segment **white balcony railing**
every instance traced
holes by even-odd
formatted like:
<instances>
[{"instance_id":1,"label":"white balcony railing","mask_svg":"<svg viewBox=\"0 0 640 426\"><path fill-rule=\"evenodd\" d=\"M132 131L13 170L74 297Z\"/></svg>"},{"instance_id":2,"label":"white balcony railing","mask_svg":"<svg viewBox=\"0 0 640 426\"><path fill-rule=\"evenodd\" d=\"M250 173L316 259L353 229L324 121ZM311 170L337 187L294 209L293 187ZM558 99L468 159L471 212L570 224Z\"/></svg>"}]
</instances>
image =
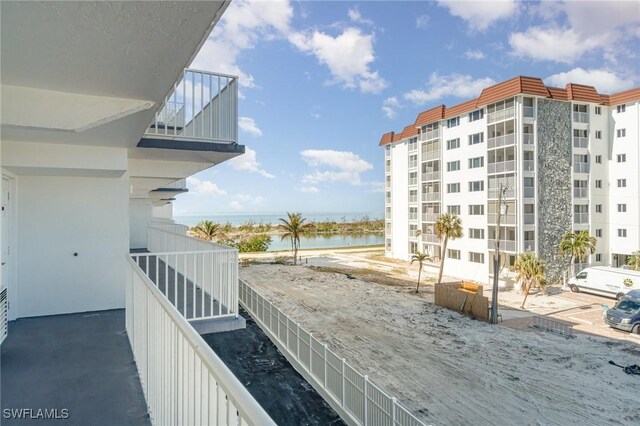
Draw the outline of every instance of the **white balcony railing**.
<instances>
[{"instance_id":1,"label":"white balcony railing","mask_svg":"<svg viewBox=\"0 0 640 426\"><path fill-rule=\"evenodd\" d=\"M516 224L516 215L514 214L505 214L507 215L502 215L501 220L501 225L511 225ZM497 223L498 215L494 213L489 213L487 216L488 223L493 224Z\"/></svg>"},{"instance_id":2,"label":"white balcony railing","mask_svg":"<svg viewBox=\"0 0 640 426\"><path fill-rule=\"evenodd\" d=\"M436 139L440 137L440 128L433 130L425 132L426 133L421 133L420 138L421 141L424 141Z\"/></svg>"},{"instance_id":3,"label":"white balcony railing","mask_svg":"<svg viewBox=\"0 0 640 426\"><path fill-rule=\"evenodd\" d=\"M532 133L523 133L523 144L526 145L533 145L534 143L534 134Z\"/></svg>"},{"instance_id":4,"label":"white balcony railing","mask_svg":"<svg viewBox=\"0 0 640 426\"><path fill-rule=\"evenodd\" d=\"M510 107L508 108L493 112L487 114L487 125L498 121L501 121L512 118L514 117L515 111L514 107Z\"/></svg>"},{"instance_id":5,"label":"white balcony railing","mask_svg":"<svg viewBox=\"0 0 640 426\"><path fill-rule=\"evenodd\" d=\"M422 174L422 182L440 180L441 176L441 175L440 171L436 171L432 172L427 172Z\"/></svg>"},{"instance_id":6,"label":"white balcony railing","mask_svg":"<svg viewBox=\"0 0 640 426\"><path fill-rule=\"evenodd\" d=\"M440 158L440 150L435 150L437 151L423 151L421 157L423 162L424 161L435 160L439 160Z\"/></svg>"},{"instance_id":7,"label":"white balcony railing","mask_svg":"<svg viewBox=\"0 0 640 426\"><path fill-rule=\"evenodd\" d=\"M574 172L577 173L585 173L585 174L589 173L589 163L575 163L573 164Z\"/></svg>"},{"instance_id":8,"label":"white balcony railing","mask_svg":"<svg viewBox=\"0 0 640 426\"><path fill-rule=\"evenodd\" d=\"M497 199L499 198L500 190L499 188L489 188L487 195L489 199ZM504 197L502 198L509 199L514 198L516 197L516 193L515 189L507 189L505 190L504 191Z\"/></svg>"},{"instance_id":9,"label":"white balcony railing","mask_svg":"<svg viewBox=\"0 0 640 426\"><path fill-rule=\"evenodd\" d=\"M574 111L573 114L573 121L579 123L589 123L589 114L585 112L578 112Z\"/></svg>"},{"instance_id":10,"label":"white balcony railing","mask_svg":"<svg viewBox=\"0 0 640 426\"><path fill-rule=\"evenodd\" d=\"M524 251L527 252L534 252L535 250L535 241L533 240L525 240L524 243Z\"/></svg>"},{"instance_id":11,"label":"white balcony railing","mask_svg":"<svg viewBox=\"0 0 640 426\"><path fill-rule=\"evenodd\" d=\"M508 134L506 135L499 136L497 137L487 139L487 146L489 149L512 145L515 144L515 134Z\"/></svg>"},{"instance_id":12,"label":"white balcony railing","mask_svg":"<svg viewBox=\"0 0 640 426\"><path fill-rule=\"evenodd\" d=\"M439 193L441 192L423 192L422 195L422 200L425 201L440 201L441 194Z\"/></svg>"},{"instance_id":13,"label":"white balcony railing","mask_svg":"<svg viewBox=\"0 0 640 426\"><path fill-rule=\"evenodd\" d=\"M535 224L535 214L533 213L525 213L524 216L524 224L528 225Z\"/></svg>"},{"instance_id":14,"label":"white balcony railing","mask_svg":"<svg viewBox=\"0 0 640 426\"><path fill-rule=\"evenodd\" d=\"M413 204L418 202L418 198L417 195L410 195L409 198L409 203L411 203ZM390 200L389 201L390 203Z\"/></svg>"},{"instance_id":15,"label":"white balcony railing","mask_svg":"<svg viewBox=\"0 0 640 426\"><path fill-rule=\"evenodd\" d=\"M516 241L508 240L500 240L499 249L502 251L516 252ZM488 242L488 249L493 250L497 249L496 248L496 241L498 240L489 239Z\"/></svg>"},{"instance_id":16,"label":"white balcony railing","mask_svg":"<svg viewBox=\"0 0 640 426\"><path fill-rule=\"evenodd\" d=\"M535 161L533 160L523 160L523 170L526 171L534 171L535 169Z\"/></svg>"},{"instance_id":17,"label":"white balcony railing","mask_svg":"<svg viewBox=\"0 0 640 426\"><path fill-rule=\"evenodd\" d=\"M515 163L514 159L509 161L498 162L492 163L487 164L487 173L497 173L510 172L515 170Z\"/></svg>"},{"instance_id":18,"label":"white balcony railing","mask_svg":"<svg viewBox=\"0 0 640 426\"><path fill-rule=\"evenodd\" d=\"M412 221L417 221L418 219L418 213L416 212L412 213L410 212L408 216L409 220Z\"/></svg>"},{"instance_id":19,"label":"white balcony railing","mask_svg":"<svg viewBox=\"0 0 640 426\"><path fill-rule=\"evenodd\" d=\"M422 236L422 240L423 242L432 243L440 243L440 239L434 234L423 234Z\"/></svg>"},{"instance_id":20,"label":"white balcony railing","mask_svg":"<svg viewBox=\"0 0 640 426\"><path fill-rule=\"evenodd\" d=\"M573 139L573 147L576 148L588 148L588 138L584 137L578 137L574 136Z\"/></svg>"},{"instance_id":21,"label":"white balcony railing","mask_svg":"<svg viewBox=\"0 0 640 426\"><path fill-rule=\"evenodd\" d=\"M182 189L187 188L186 183L186 179L178 179L176 181L163 186L162 188L178 189Z\"/></svg>"},{"instance_id":22,"label":"white balcony railing","mask_svg":"<svg viewBox=\"0 0 640 426\"><path fill-rule=\"evenodd\" d=\"M574 188L574 198L588 198L588 188L584 187L585 188Z\"/></svg>"},{"instance_id":23,"label":"white balcony railing","mask_svg":"<svg viewBox=\"0 0 640 426\"><path fill-rule=\"evenodd\" d=\"M211 348L167 299L139 267L132 258L128 257L126 296L126 329L147 404L151 423L156 425L175 424L199 424L276 425L273 421Z\"/></svg>"},{"instance_id":24,"label":"white balcony railing","mask_svg":"<svg viewBox=\"0 0 640 426\"><path fill-rule=\"evenodd\" d=\"M189 69L185 69L162 105L157 112L145 133L146 137L156 138L185 139L199 141L223 143L237 143L238 115L238 88L237 77L228 75Z\"/></svg>"},{"instance_id":25,"label":"white balcony railing","mask_svg":"<svg viewBox=\"0 0 640 426\"><path fill-rule=\"evenodd\" d=\"M418 164L417 160L415 161L409 161L408 166L409 169L416 168L417 168Z\"/></svg>"},{"instance_id":26,"label":"white balcony railing","mask_svg":"<svg viewBox=\"0 0 640 426\"><path fill-rule=\"evenodd\" d=\"M436 222L440 216L442 214L438 213L422 213L422 221L431 222Z\"/></svg>"},{"instance_id":27,"label":"white balcony railing","mask_svg":"<svg viewBox=\"0 0 640 426\"><path fill-rule=\"evenodd\" d=\"M574 224L585 224L589 223L589 214L587 213L574 213Z\"/></svg>"},{"instance_id":28,"label":"white balcony railing","mask_svg":"<svg viewBox=\"0 0 640 426\"><path fill-rule=\"evenodd\" d=\"M418 184L418 180L417 177L412 177L414 178L409 178L408 183L410 186L414 186Z\"/></svg>"}]
</instances>

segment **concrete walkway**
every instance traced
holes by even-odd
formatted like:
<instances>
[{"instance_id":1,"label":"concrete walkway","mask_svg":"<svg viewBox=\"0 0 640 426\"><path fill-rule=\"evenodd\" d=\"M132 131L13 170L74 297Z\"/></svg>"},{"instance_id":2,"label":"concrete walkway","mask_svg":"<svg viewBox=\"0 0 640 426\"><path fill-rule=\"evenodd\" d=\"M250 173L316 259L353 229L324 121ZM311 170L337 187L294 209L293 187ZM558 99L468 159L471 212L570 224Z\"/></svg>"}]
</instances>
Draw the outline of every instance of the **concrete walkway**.
<instances>
[{"instance_id":1,"label":"concrete walkway","mask_svg":"<svg viewBox=\"0 0 640 426\"><path fill-rule=\"evenodd\" d=\"M103 425L107 426L150 425L142 389L125 329L125 310L104 311L20 319L10 323L8 336L2 345L0 361L2 374L1 391L2 425L21 425L59 423L66 425ZM22 416L37 417L39 408L64 418L66 409L68 418L63 420L23 419L7 419L5 409L31 409L31 412L22 410Z\"/></svg>"}]
</instances>

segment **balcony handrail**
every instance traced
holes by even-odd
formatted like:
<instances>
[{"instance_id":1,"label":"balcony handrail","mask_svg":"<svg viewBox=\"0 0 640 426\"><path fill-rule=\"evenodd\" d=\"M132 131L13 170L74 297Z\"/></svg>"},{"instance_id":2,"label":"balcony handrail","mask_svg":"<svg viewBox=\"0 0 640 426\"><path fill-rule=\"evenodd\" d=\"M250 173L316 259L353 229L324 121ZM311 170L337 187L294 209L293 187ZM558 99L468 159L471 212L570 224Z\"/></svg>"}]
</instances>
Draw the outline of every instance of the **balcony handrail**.
<instances>
[{"instance_id":1,"label":"balcony handrail","mask_svg":"<svg viewBox=\"0 0 640 426\"><path fill-rule=\"evenodd\" d=\"M205 251L221 250L222 251L233 250L238 251L235 248L194 237L184 234L153 224L148 227L148 245L147 249L151 252L167 252L166 247L176 247L179 243L181 249L177 250L169 250L168 252ZM180 242L179 239L184 239L184 242Z\"/></svg>"},{"instance_id":2,"label":"balcony handrail","mask_svg":"<svg viewBox=\"0 0 640 426\"><path fill-rule=\"evenodd\" d=\"M185 68L158 110L145 133L145 137L156 137L232 144L237 143L238 123L238 76L193 69Z\"/></svg>"},{"instance_id":3,"label":"balcony handrail","mask_svg":"<svg viewBox=\"0 0 640 426\"><path fill-rule=\"evenodd\" d=\"M188 412L189 408L207 413L208 419L202 423L216 424L222 419L237 419L239 424L262 425L275 425L275 423L213 350L143 272L131 257L127 255L130 271L126 294L126 329L153 424L183 424L196 417L194 412ZM186 386L194 393L192 400L194 404L183 405L179 388ZM171 380L178 369L180 359L184 366L180 383ZM205 376L208 383L205 399L202 386L194 386ZM215 403L202 410L202 401L209 401L212 392L215 396ZM201 368L197 379L194 366L197 360ZM154 321L151 327L149 322L152 317Z\"/></svg>"}]
</instances>

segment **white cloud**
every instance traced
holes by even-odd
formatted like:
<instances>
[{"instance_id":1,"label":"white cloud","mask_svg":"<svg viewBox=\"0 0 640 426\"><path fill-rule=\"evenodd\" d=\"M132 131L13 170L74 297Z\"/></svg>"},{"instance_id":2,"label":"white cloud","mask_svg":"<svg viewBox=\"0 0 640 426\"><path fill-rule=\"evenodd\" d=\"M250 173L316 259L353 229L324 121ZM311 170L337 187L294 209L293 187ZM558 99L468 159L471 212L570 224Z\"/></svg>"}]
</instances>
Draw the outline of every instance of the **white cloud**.
<instances>
[{"instance_id":1,"label":"white cloud","mask_svg":"<svg viewBox=\"0 0 640 426\"><path fill-rule=\"evenodd\" d=\"M357 6L353 8L348 10L348 16L351 21L355 23L362 24L372 25L375 23L371 20L363 18Z\"/></svg>"},{"instance_id":2,"label":"white cloud","mask_svg":"<svg viewBox=\"0 0 640 426\"><path fill-rule=\"evenodd\" d=\"M262 169L260 164L256 158L256 151L246 146L245 154L235 157L231 159L227 162L233 169L241 171L247 171L253 173L257 173L261 175L266 178L274 178L275 176L269 173Z\"/></svg>"},{"instance_id":3,"label":"white cloud","mask_svg":"<svg viewBox=\"0 0 640 426\"><path fill-rule=\"evenodd\" d=\"M462 98L472 98L478 95L486 87L495 84L495 81L488 77L476 79L469 75L453 74L442 76L436 73L432 73L429 78L426 90L420 89L416 89L404 94L404 98L412 102L417 105L422 105L448 96L452 96Z\"/></svg>"},{"instance_id":4,"label":"white cloud","mask_svg":"<svg viewBox=\"0 0 640 426\"><path fill-rule=\"evenodd\" d=\"M241 193L234 196L234 200L229 203L229 207L238 210L242 210L245 206L250 205L255 206L263 204L265 200L262 196L254 196L246 194L241 194Z\"/></svg>"},{"instance_id":5,"label":"white cloud","mask_svg":"<svg viewBox=\"0 0 640 426\"><path fill-rule=\"evenodd\" d=\"M320 31L315 30L311 33L295 32L289 36L290 42L302 52L314 55L320 63L328 67L333 77L327 84L340 84L348 88L357 88L366 93L378 93L386 87L388 83L377 72L370 69L370 65L375 59L373 46L374 34L363 34L360 29L351 27L343 30L341 34L335 37Z\"/></svg>"},{"instance_id":6,"label":"white cloud","mask_svg":"<svg viewBox=\"0 0 640 426\"><path fill-rule=\"evenodd\" d=\"M301 192L310 193L315 193L319 192L319 189L317 187L313 186L306 186L301 188L300 187Z\"/></svg>"},{"instance_id":7,"label":"white cloud","mask_svg":"<svg viewBox=\"0 0 640 426\"><path fill-rule=\"evenodd\" d=\"M194 194L203 195L219 196L226 195L226 191L220 189L215 183L206 180L202 181L192 176L186 178L187 185L190 193Z\"/></svg>"},{"instance_id":8,"label":"white cloud","mask_svg":"<svg viewBox=\"0 0 640 426\"><path fill-rule=\"evenodd\" d=\"M310 174L304 175L303 180L305 183L316 184L322 182L343 182L355 185L362 185L361 174L362 173L373 168L372 164L360 158L358 155L351 152L330 150L304 150L301 154L305 162L316 169ZM319 170L322 168L327 168L331 170Z\"/></svg>"},{"instance_id":9,"label":"white cloud","mask_svg":"<svg viewBox=\"0 0 640 426\"><path fill-rule=\"evenodd\" d=\"M598 36L586 37L583 36L573 29L548 28L538 27L530 27L527 31L519 33L512 33L509 37L509 43L512 49L512 54L519 57L527 57L536 60L546 60L564 63L572 63L579 59L584 53L599 46L603 45L604 39Z\"/></svg>"},{"instance_id":10,"label":"white cloud","mask_svg":"<svg viewBox=\"0 0 640 426\"><path fill-rule=\"evenodd\" d=\"M397 97L393 96L388 98L383 101L382 109L386 116L391 119L395 117L397 113L396 109L402 108L401 104Z\"/></svg>"},{"instance_id":11,"label":"white cloud","mask_svg":"<svg viewBox=\"0 0 640 426\"><path fill-rule=\"evenodd\" d=\"M482 51L478 50L467 50L465 53L465 57L468 59L472 59L479 60L485 59L485 55Z\"/></svg>"},{"instance_id":12,"label":"white cloud","mask_svg":"<svg viewBox=\"0 0 640 426\"><path fill-rule=\"evenodd\" d=\"M625 90L634 87L634 82L632 79L624 78L618 75L613 72L602 69L590 69L588 70L578 67L568 71L555 74L550 76L545 79L545 84L557 87L564 87L568 82L593 86L601 93L605 93L609 94Z\"/></svg>"},{"instance_id":13,"label":"white cloud","mask_svg":"<svg viewBox=\"0 0 640 426\"><path fill-rule=\"evenodd\" d=\"M423 14L425 15L421 15L416 18L416 28L423 29L429 28L428 27L431 19L429 15Z\"/></svg>"},{"instance_id":14,"label":"white cloud","mask_svg":"<svg viewBox=\"0 0 640 426\"><path fill-rule=\"evenodd\" d=\"M242 130L252 135L257 136L262 136L262 132L260 128L256 124L254 119L247 117L238 117L238 127Z\"/></svg>"},{"instance_id":15,"label":"white cloud","mask_svg":"<svg viewBox=\"0 0 640 426\"><path fill-rule=\"evenodd\" d=\"M385 187L384 182L369 182L370 188L368 192L381 193L385 191Z\"/></svg>"},{"instance_id":16,"label":"white cloud","mask_svg":"<svg viewBox=\"0 0 640 426\"><path fill-rule=\"evenodd\" d=\"M518 3L514 0L496 0L492 1L478 0L473 1L447 0L438 0L439 5L448 9L450 14L465 20L471 29L481 31L486 29L493 23L499 20L507 18L516 13L518 9Z\"/></svg>"},{"instance_id":17,"label":"white cloud","mask_svg":"<svg viewBox=\"0 0 640 426\"><path fill-rule=\"evenodd\" d=\"M243 72L237 64L237 58L242 50L253 48L258 40L285 37L289 30L290 22L293 15L293 8L288 0L274 0L270 1L252 0L234 0L229 6L196 57L192 65L193 68L215 71L239 76L240 85L244 87L254 87L255 83L252 75Z\"/></svg>"}]
</instances>

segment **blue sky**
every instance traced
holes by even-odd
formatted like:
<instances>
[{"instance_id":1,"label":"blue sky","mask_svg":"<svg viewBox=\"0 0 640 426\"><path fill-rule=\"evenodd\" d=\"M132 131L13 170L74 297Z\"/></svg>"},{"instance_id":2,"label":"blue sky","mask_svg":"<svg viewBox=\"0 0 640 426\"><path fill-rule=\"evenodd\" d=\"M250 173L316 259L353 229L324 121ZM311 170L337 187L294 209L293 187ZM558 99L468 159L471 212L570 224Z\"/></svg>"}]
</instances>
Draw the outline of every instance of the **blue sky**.
<instances>
[{"instance_id":1,"label":"blue sky","mask_svg":"<svg viewBox=\"0 0 640 426\"><path fill-rule=\"evenodd\" d=\"M276 212L287 211L318 212L383 212L383 150L377 146L381 135L390 130L398 131L415 120L417 113L443 103L449 107L477 96L482 88L518 75L539 76L549 85L563 87L568 81L593 85L603 94L640 86L640 2L565 2L463 1L413 2L383 1L353 2L234 0L192 64L194 68L233 74L240 76L239 143L247 146L247 153L188 179L190 193L179 196L174 206L175 214Z\"/></svg>"}]
</instances>

